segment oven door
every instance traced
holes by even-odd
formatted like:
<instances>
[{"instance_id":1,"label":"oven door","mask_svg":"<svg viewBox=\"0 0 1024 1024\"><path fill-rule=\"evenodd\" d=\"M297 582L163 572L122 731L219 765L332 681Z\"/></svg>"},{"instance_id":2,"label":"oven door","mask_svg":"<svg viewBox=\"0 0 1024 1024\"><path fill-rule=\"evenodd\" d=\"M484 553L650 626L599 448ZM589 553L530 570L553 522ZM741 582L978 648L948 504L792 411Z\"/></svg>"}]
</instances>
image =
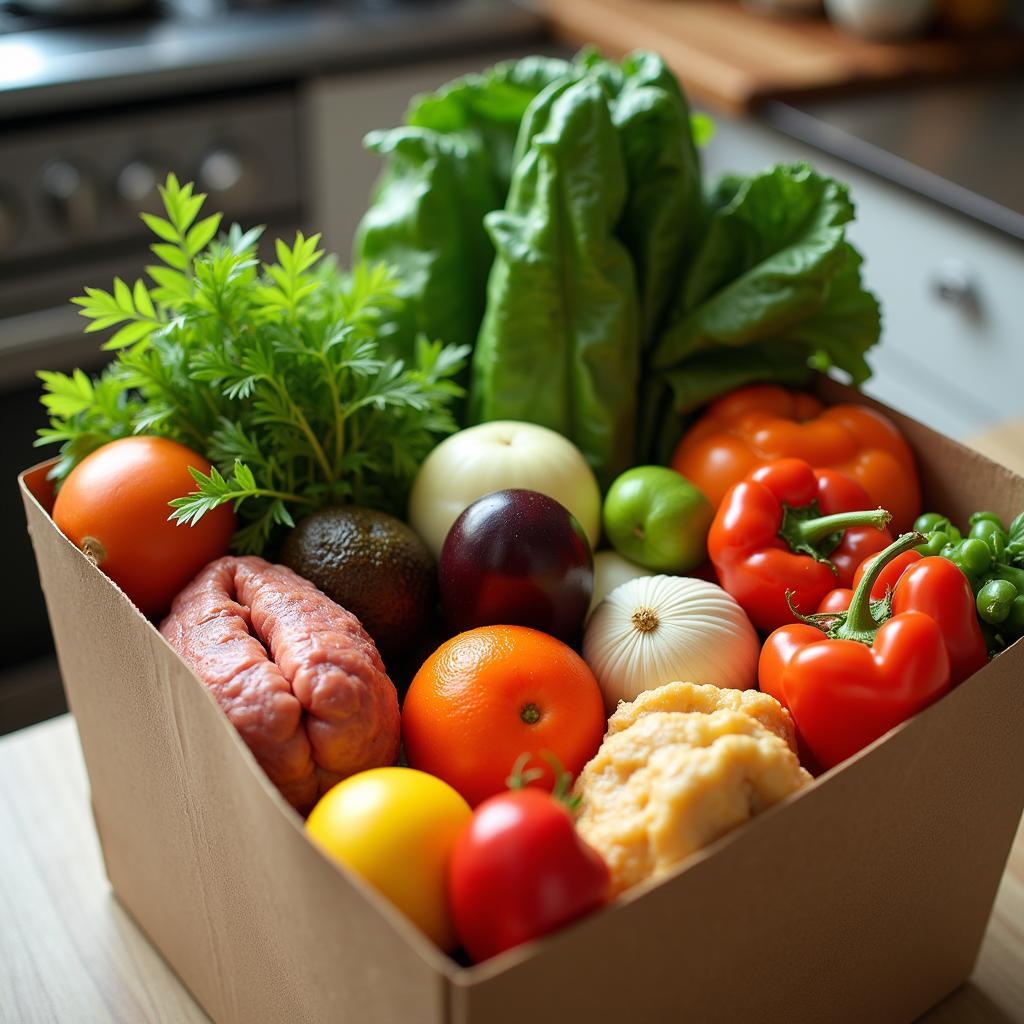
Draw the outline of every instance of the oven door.
<instances>
[{"instance_id":1,"label":"oven door","mask_svg":"<svg viewBox=\"0 0 1024 1024\"><path fill-rule=\"evenodd\" d=\"M83 339L79 319L70 306L57 307L0 318L0 450L0 479L6 496L0 503L0 530L6 539L4 585L0 593L0 720L0 734L65 710L62 688L53 653L48 621L16 483L17 473L50 455L50 450L32 446L38 429L47 423L39 398L39 384L34 372L41 368L69 370L77 365L95 368L100 361L94 336Z\"/></svg>"},{"instance_id":2,"label":"oven door","mask_svg":"<svg viewBox=\"0 0 1024 1024\"><path fill-rule=\"evenodd\" d=\"M156 185L169 169L209 193L209 207L246 226L267 225L267 255L273 237L290 237L307 223L296 86L94 113L0 129L0 215L0 229L0 291L0 481L7 497L0 503L0 527L6 540L4 585L0 599L0 734L63 711L63 696L53 655L49 625L15 480L21 470L56 453L56 446L33 447L38 429L46 424L36 372L41 369L97 371L110 357L101 350L103 335L82 333L84 322L68 300L88 286L108 287L116 275L130 282L144 275L152 239L137 214L157 207Z\"/></svg>"}]
</instances>

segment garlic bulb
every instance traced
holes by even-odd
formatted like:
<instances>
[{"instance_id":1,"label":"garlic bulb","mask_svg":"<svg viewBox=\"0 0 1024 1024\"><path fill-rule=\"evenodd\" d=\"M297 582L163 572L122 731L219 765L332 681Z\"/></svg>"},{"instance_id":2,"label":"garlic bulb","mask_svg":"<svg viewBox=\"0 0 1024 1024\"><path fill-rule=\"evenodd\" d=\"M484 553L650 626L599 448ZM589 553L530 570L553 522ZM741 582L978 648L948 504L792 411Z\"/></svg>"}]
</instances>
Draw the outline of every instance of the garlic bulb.
<instances>
[{"instance_id":1,"label":"garlic bulb","mask_svg":"<svg viewBox=\"0 0 1024 1024\"><path fill-rule=\"evenodd\" d=\"M660 575L633 579L615 588L594 612L585 630L583 656L600 684L608 712L613 712L620 700L632 700L640 693L676 680L736 689L754 687L760 646L759 638L743 610L729 594L714 584L692 578Z\"/></svg>"}]
</instances>

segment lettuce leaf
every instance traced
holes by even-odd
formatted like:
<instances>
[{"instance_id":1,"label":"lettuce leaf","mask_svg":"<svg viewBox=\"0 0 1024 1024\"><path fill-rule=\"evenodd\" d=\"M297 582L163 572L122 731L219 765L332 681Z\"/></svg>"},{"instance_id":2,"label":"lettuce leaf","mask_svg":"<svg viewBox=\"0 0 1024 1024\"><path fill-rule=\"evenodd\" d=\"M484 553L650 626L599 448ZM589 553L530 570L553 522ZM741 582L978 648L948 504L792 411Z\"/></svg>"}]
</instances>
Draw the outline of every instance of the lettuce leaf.
<instances>
[{"instance_id":1,"label":"lettuce leaf","mask_svg":"<svg viewBox=\"0 0 1024 1024\"><path fill-rule=\"evenodd\" d=\"M619 233L634 259L639 287L644 346L653 342L670 300L705 224L699 156L693 139L689 107L676 78L657 55L642 52L628 56L622 63L623 85L612 103L613 121L621 137L628 178L628 196Z\"/></svg>"},{"instance_id":2,"label":"lettuce leaf","mask_svg":"<svg viewBox=\"0 0 1024 1024\"><path fill-rule=\"evenodd\" d=\"M487 278L494 252L483 223L485 214L503 206L511 177L513 151L522 119L532 99L554 80L578 73L568 61L552 58L532 57L500 63L480 74L461 76L434 92L413 97L403 127L369 133L364 146L385 159L370 205L355 234L354 259L386 262L398 271L401 311L387 327L387 353L413 361L418 335L472 346L483 318Z\"/></svg>"},{"instance_id":3,"label":"lettuce leaf","mask_svg":"<svg viewBox=\"0 0 1024 1024\"><path fill-rule=\"evenodd\" d=\"M572 63L558 58L531 56L521 59L501 62L480 73L473 73L458 77L434 92L413 97L406 115L406 124L429 129L444 134L457 133L473 137L487 155L500 205L504 202L511 181L515 143L523 117L534 98L553 82L577 76L579 72Z\"/></svg>"},{"instance_id":4,"label":"lettuce leaf","mask_svg":"<svg viewBox=\"0 0 1024 1024\"><path fill-rule=\"evenodd\" d=\"M494 253L482 223L486 213L501 203L493 184L488 157L474 137L459 134L445 135L424 128L408 127L369 134L366 147L386 157L386 168L376 185L373 201L359 225L354 246L357 259L386 263L397 271L397 294L402 301L387 328L385 348L386 354L413 362L417 336L450 340L450 344L472 345L483 314L487 273Z\"/></svg>"},{"instance_id":5,"label":"lettuce leaf","mask_svg":"<svg viewBox=\"0 0 1024 1024\"><path fill-rule=\"evenodd\" d=\"M880 325L876 301L860 284L860 257L845 239L845 226L854 216L846 187L799 164L781 165L745 180L733 177L718 186L709 225L688 272L672 323L659 339L651 362L656 371L676 368L695 355L718 348L741 349L753 343L773 340L785 348L802 347L807 358L845 370L857 384L871 373L863 355L878 340Z\"/></svg>"},{"instance_id":6,"label":"lettuce leaf","mask_svg":"<svg viewBox=\"0 0 1024 1024\"><path fill-rule=\"evenodd\" d=\"M879 339L881 323L877 300L861 285L861 256L845 238L845 227L855 214L846 187L799 164L777 166L754 176L724 175L711 185L705 197L705 229L686 273L682 277L669 323L656 342L644 377L638 459L664 461L682 430L686 416L723 393L746 384L769 381L795 387L805 384L812 369L843 371L855 385L871 376L865 354Z\"/></svg>"},{"instance_id":7,"label":"lettuce leaf","mask_svg":"<svg viewBox=\"0 0 1024 1024\"><path fill-rule=\"evenodd\" d=\"M605 486L633 462L639 362L639 323L634 272L630 255L615 233L627 200L627 177L620 137L613 124L605 89L598 79L588 76L579 81L555 83L537 97L527 114L522 129L523 157L517 161L506 207L485 218L497 254L489 280L486 312L473 357L469 413L474 422L498 419L528 420L557 430L578 444Z\"/></svg>"}]
</instances>

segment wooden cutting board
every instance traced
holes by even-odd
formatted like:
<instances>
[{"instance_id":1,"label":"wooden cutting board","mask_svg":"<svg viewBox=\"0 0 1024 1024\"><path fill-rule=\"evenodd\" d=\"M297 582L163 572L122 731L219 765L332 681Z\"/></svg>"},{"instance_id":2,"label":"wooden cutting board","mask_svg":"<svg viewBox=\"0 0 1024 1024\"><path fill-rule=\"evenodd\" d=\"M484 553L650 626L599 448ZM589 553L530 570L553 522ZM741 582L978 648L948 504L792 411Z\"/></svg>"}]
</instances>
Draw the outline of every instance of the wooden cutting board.
<instances>
[{"instance_id":1,"label":"wooden cutting board","mask_svg":"<svg viewBox=\"0 0 1024 1024\"><path fill-rule=\"evenodd\" d=\"M574 44L595 43L610 56L619 56L635 48L652 49L662 54L682 81L692 98L735 112L747 111L765 99L890 82L902 79L952 75L979 70L991 71L1024 65L1024 32L1005 29L998 34L973 37L934 36L901 43L875 43L841 33L822 17L794 19L773 17L748 10L734 0L542 0L557 33Z\"/></svg>"}]
</instances>

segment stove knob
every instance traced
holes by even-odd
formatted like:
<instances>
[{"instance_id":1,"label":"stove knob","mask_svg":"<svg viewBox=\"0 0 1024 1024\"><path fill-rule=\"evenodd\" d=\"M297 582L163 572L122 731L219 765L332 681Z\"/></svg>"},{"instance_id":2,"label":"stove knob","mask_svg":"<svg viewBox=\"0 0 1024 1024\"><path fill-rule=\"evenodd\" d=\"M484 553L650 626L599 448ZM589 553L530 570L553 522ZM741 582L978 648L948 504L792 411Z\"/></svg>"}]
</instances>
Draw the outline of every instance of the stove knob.
<instances>
[{"instance_id":1,"label":"stove knob","mask_svg":"<svg viewBox=\"0 0 1024 1024\"><path fill-rule=\"evenodd\" d=\"M251 184L249 170L242 156L231 148L219 147L208 152L203 158L198 171L198 184L201 191L220 196L234 196L247 190Z\"/></svg>"},{"instance_id":2,"label":"stove knob","mask_svg":"<svg viewBox=\"0 0 1024 1024\"><path fill-rule=\"evenodd\" d=\"M134 213L143 212L163 214L163 207L158 188L162 177L153 164L144 159L134 159L122 167L116 179L116 192L123 205Z\"/></svg>"},{"instance_id":3,"label":"stove knob","mask_svg":"<svg viewBox=\"0 0 1024 1024\"><path fill-rule=\"evenodd\" d=\"M0 195L0 253L14 245L19 233L20 225L17 210L12 200L4 195Z\"/></svg>"},{"instance_id":4,"label":"stove knob","mask_svg":"<svg viewBox=\"0 0 1024 1024\"><path fill-rule=\"evenodd\" d=\"M47 165L42 174L40 184L44 195L56 220L65 230L74 235L85 235L94 230L100 222L100 207L98 190L94 181L84 170L70 161L58 160Z\"/></svg>"}]
</instances>

